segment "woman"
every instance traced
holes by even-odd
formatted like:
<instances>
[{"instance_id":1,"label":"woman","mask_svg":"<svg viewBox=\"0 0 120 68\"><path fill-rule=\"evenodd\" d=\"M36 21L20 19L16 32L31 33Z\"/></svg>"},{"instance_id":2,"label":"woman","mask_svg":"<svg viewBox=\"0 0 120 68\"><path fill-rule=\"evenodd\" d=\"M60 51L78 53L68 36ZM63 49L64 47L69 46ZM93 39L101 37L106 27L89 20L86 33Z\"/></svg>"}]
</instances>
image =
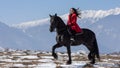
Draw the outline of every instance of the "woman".
<instances>
[{"instance_id":1,"label":"woman","mask_svg":"<svg viewBox=\"0 0 120 68\"><path fill-rule=\"evenodd\" d=\"M77 16L78 18L81 13L79 13L77 9L73 8L70 9L70 14L68 16L68 20L67 25L69 28L72 34L72 36L75 36L76 33L81 33L82 31L78 24L77 23Z\"/></svg>"}]
</instances>

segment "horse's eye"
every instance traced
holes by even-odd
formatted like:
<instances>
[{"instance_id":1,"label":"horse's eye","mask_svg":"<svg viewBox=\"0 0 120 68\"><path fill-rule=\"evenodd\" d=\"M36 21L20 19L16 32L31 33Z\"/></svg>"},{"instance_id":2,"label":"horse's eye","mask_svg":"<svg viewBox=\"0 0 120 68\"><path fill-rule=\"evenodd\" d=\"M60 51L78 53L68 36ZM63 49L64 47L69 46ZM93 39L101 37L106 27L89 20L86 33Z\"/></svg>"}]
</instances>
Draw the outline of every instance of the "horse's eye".
<instances>
[{"instance_id":1,"label":"horse's eye","mask_svg":"<svg viewBox=\"0 0 120 68\"><path fill-rule=\"evenodd\" d=\"M53 20L51 18L50 22L52 23Z\"/></svg>"},{"instance_id":2,"label":"horse's eye","mask_svg":"<svg viewBox=\"0 0 120 68\"><path fill-rule=\"evenodd\" d=\"M53 22L55 20L52 19L51 21Z\"/></svg>"},{"instance_id":3,"label":"horse's eye","mask_svg":"<svg viewBox=\"0 0 120 68\"><path fill-rule=\"evenodd\" d=\"M54 19L51 19L51 23L55 22L54 21Z\"/></svg>"}]
</instances>

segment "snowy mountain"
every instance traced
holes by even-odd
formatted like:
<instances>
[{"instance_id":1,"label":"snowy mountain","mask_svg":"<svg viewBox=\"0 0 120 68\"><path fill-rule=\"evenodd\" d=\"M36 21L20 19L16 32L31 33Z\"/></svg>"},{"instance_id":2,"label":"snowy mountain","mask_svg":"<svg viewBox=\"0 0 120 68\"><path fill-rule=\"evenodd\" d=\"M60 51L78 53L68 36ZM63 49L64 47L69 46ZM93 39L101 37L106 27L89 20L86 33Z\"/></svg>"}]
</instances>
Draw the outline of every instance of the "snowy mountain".
<instances>
[{"instance_id":1,"label":"snowy mountain","mask_svg":"<svg viewBox=\"0 0 120 68\"><path fill-rule=\"evenodd\" d=\"M50 33L49 30L49 18L44 19L35 21L26 22L18 24L15 24L11 26L8 26L2 23L0 23L0 31L1 29L0 36L0 46L5 47L15 48L22 49L28 49L51 50L51 48L55 43L55 33ZM119 40L120 42L120 34L119 30L120 30L119 24L120 20L120 8L114 8L116 9L104 10L88 10L82 11L82 19L79 19L78 21L79 25L83 28L88 28L95 32L98 42L101 54L102 53L108 53L116 51L120 51ZM64 21L65 23L67 20L67 15L69 14L63 14L65 15L61 15L61 17ZM77 50L84 48L78 47L72 47L74 52L77 48ZM62 47L61 51L63 49ZM65 49L64 49L65 51L67 50Z\"/></svg>"},{"instance_id":2,"label":"snowy mountain","mask_svg":"<svg viewBox=\"0 0 120 68\"><path fill-rule=\"evenodd\" d=\"M30 37L22 31L19 29L15 29L17 28L10 27L7 25L3 23L0 23L0 46L4 48L13 48L20 49L18 48L22 49L26 48L31 49L29 48L33 49L30 47L34 44L36 43L32 43L37 41L35 41ZM32 41L34 42L29 42Z\"/></svg>"},{"instance_id":3,"label":"snowy mountain","mask_svg":"<svg viewBox=\"0 0 120 68\"><path fill-rule=\"evenodd\" d=\"M119 47L120 43L119 44L120 40L120 26L119 28L120 20L120 14L118 15L111 15L100 20L94 24L95 25L90 26L90 30L91 29L96 33L99 45L100 49L100 50L104 52L104 51L109 52L114 51L114 52L118 51L116 52L120 51L120 45Z\"/></svg>"}]
</instances>

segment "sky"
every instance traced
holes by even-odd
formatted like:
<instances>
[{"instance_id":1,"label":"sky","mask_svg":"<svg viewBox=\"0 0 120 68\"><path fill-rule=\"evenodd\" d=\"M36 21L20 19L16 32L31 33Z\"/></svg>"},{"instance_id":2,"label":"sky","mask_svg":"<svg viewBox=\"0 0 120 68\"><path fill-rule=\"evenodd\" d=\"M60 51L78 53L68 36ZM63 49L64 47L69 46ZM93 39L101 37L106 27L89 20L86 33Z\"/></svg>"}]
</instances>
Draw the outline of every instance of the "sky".
<instances>
[{"instance_id":1,"label":"sky","mask_svg":"<svg viewBox=\"0 0 120 68\"><path fill-rule=\"evenodd\" d=\"M8 25L17 24L24 22L32 21L41 19L46 18L50 17L49 16L49 14L53 14L57 13L58 15L62 15L68 13L70 8L72 7L76 8L80 8L82 10L106 10L113 9L117 7L120 7L120 0L0 0L0 22L2 22L8 24Z\"/></svg>"}]
</instances>

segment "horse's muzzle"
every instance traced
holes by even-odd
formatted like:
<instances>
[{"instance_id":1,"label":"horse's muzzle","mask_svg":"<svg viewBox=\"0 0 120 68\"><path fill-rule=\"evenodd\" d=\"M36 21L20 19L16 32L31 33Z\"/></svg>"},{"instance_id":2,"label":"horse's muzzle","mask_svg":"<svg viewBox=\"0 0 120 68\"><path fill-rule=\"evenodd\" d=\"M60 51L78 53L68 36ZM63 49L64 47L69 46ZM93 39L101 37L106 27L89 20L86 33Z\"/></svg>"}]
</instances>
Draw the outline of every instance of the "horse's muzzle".
<instances>
[{"instance_id":1,"label":"horse's muzzle","mask_svg":"<svg viewBox=\"0 0 120 68\"><path fill-rule=\"evenodd\" d=\"M51 32L55 31L54 30L50 28L49 31Z\"/></svg>"}]
</instances>

